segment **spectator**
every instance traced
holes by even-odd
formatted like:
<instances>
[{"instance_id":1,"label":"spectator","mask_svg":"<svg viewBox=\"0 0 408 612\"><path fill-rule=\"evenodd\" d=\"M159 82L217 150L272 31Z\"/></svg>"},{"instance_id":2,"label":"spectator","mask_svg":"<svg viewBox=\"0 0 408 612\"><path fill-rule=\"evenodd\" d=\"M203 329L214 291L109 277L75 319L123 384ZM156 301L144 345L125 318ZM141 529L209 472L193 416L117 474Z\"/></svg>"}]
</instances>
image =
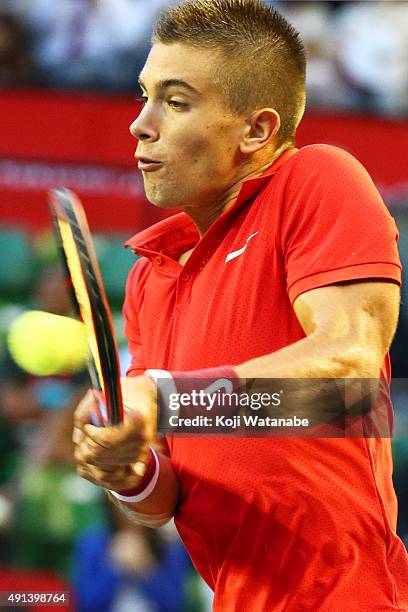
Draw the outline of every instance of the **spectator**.
<instances>
[{"instance_id":1,"label":"spectator","mask_svg":"<svg viewBox=\"0 0 408 612\"><path fill-rule=\"evenodd\" d=\"M60 0L56 3L52 0L33 0L29 16L35 42L35 56L46 76L47 83L52 86L73 87L116 88L135 88L142 57L149 42L148 35L153 15L161 1L154 0L147 3L143 0Z\"/></svg>"},{"instance_id":2,"label":"spectator","mask_svg":"<svg viewBox=\"0 0 408 612\"><path fill-rule=\"evenodd\" d=\"M100 497L94 486L83 488L73 466L72 417L74 407L89 385L87 374L83 372L70 376L35 377L20 369L6 350L0 364L0 401L3 433L14 430L19 444L19 460L15 462L16 444L8 443L9 464L15 470L4 484L5 500L13 502L14 531L10 530L8 534L12 556L10 562L24 567L47 568L68 573L72 542L78 530L90 521L105 520L98 506ZM58 268L51 267L44 270L36 284L32 302L38 308L62 315L68 315L71 309L69 298L61 272Z\"/></svg>"},{"instance_id":3,"label":"spectator","mask_svg":"<svg viewBox=\"0 0 408 612\"><path fill-rule=\"evenodd\" d=\"M71 423L70 415L64 417L60 412L62 408L75 404L76 399L88 386L88 378L86 372L81 372L72 376L36 377L29 374L23 370L15 363L6 347L1 357L0 396L3 419L20 428L21 432L28 431L29 436L23 436L23 440L27 440L28 448L36 446L41 447L41 453L53 442L56 452L60 453L65 463L73 462L71 440L61 440L57 443L53 441L49 427L58 436L58 432ZM71 306L64 280L60 269L52 266L43 270L34 288L31 305L42 310L65 316L70 314ZM32 434L36 429L42 441L36 444L37 436ZM36 420L40 426L32 428Z\"/></svg>"},{"instance_id":4,"label":"spectator","mask_svg":"<svg viewBox=\"0 0 408 612\"><path fill-rule=\"evenodd\" d=\"M337 56L339 67L345 80L351 88L361 108L389 114L404 113L408 111L408 4L404 2L383 1L373 2L344 3L343 8L339 11L336 24L337 34Z\"/></svg>"},{"instance_id":5,"label":"spectator","mask_svg":"<svg viewBox=\"0 0 408 612\"><path fill-rule=\"evenodd\" d=\"M33 69L32 62L28 46L27 36L22 23L17 16L3 12L0 16L0 86L11 86L26 85L33 82Z\"/></svg>"},{"instance_id":6,"label":"spectator","mask_svg":"<svg viewBox=\"0 0 408 612\"><path fill-rule=\"evenodd\" d=\"M279 9L300 33L306 47L308 59L307 68L307 95L308 103L311 107L340 108L349 107L352 100L349 89L340 76L335 61L334 25L330 8L326 3L316 2L305 2L292 1L279 3Z\"/></svg>"},{"instance_id":7,"label":"spectator","mask_svg":"<svg viewBox=\"0 0 408 612\"><path fill-rule=\"evenodd\" d=\"M163 531L152 530L129 522L116 508L110 507L112 519L111 528L92 528L81 533L74 551L74 585L77 598L78 612L120 612L132 609L141 612L180 612L186 609L186 579L192 568L184 548L177 536L172 535L170 539L163 536Z\"/></svg>"}]
</instances>

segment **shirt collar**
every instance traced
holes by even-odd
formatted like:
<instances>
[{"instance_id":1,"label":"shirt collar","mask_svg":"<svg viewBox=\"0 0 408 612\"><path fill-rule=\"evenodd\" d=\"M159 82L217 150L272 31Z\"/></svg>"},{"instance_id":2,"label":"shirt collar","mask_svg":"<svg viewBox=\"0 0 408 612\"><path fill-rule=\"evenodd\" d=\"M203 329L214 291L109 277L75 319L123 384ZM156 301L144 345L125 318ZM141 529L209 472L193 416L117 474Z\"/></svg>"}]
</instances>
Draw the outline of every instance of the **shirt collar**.
<instances>
[{"instance_id":1,"label":"shirt collar","mask_svg":"<svg viewBox=\"0 0 408 612\"><path fill-rule=\"evenodd\" d=\"M191 218L183 212L171 216L136 234L125 243L125 248L129 247L136 252L142 255L147 255L153 252L160 252L172 257L177 257L183 252L195 246L200 239L199 233ZM293 147L285 151L276 159L274 163L258 176L244 181L242 185L236 201L224 214L241 207L260 192L270 179L293 155L297 153L298 149Z\"/></svg>"}]
</instances>

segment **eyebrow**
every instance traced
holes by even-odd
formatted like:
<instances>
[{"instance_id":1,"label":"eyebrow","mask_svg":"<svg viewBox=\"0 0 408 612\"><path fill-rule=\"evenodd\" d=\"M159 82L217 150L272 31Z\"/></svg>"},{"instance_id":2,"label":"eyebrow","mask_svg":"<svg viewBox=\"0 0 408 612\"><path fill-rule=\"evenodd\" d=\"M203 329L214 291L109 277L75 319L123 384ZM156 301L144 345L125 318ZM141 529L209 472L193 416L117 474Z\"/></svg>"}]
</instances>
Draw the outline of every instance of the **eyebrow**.
<instances>
[{"instance_id":1,"label":"eyebrow","mask_svg":"<svg viewBox=\"0 0 408 612\"><path fill-rule=\"evenodd\" d=\"M199 95L199 91L187 82L181 79L172 78L170 79L165 79L158 82L155 87L158 91L163 90L170 87L181 87L187 90L192 94ZM141 87L146 90L145 86L140 78L137 79Z\"/></svg>"}]
</instances>

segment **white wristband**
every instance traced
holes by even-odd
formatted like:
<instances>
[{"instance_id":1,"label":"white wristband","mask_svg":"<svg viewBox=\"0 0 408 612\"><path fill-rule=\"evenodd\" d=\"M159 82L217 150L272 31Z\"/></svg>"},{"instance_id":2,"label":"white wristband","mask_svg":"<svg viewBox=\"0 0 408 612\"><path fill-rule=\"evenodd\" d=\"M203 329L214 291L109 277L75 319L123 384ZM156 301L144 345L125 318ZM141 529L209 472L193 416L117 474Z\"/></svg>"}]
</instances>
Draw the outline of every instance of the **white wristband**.
<instances>
[{"instance_id":1,"label":"white wristband","mask_svg":"<svg viewBox=\"0 0 408 612\"><path fill-rule=\"evenodd\" d=\"M160 379L167 379L173 381L173 378L170 372L166 370L154 369L146 369L144 373L151 377L156 382Z\"/></svg>"},{"instance_id":2,"label":"white wristband","mask_svg":"<svg viewBox=\"0 0 408 612\"><path fill-rule=\"evenodd\" d=\"M155 461L155 470L152 478L143 491L136 495L132 496L126 496L119 493L115 491L110 490L110 493L119 500L130 503L136 503L141 501L147 498L151 494L157 483L159 477L160 469L160 464L159 459L155 451L151 448Z\"/></svg>"},{"instance_id":3,"label":"white wristband","mask_svg":"<svg viewBox=\"0 0 408 612\"><path fill-rule=\"evenodd\" d=\"M168 370L148 369L143 373L150 377L156 384L159 401L158 426L160 431L160 405L166 411L170 403L170 398L172 394L177 394L177 389L176 384L172 375ZM172 415L178 415L179 409L175 412L172 408Z\"/></svg>"}]
</instances>

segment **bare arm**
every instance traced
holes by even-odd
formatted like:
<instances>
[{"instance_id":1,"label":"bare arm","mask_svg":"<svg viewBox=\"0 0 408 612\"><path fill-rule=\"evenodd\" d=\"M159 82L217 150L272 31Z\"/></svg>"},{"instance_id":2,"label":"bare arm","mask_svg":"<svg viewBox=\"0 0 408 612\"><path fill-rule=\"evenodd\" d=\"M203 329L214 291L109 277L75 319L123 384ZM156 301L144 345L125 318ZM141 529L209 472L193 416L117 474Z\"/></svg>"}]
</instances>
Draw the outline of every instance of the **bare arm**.
<instances>
[{"instance_id":1,"label":"bare arm","mask_svg":"<svg viewBox=\"0 0 408 612\"><path fill-rule=\"evenodd\" d=\"M270 406L263 409L263 415L278 418L298 417L308 419L311 425L329 422L346 415L362 415L378 405L380 386L380 370L394 335L398 317L399 303L399 287L393 283L369 281L323 287L303 294L294 303L295 313L307 337L274 353L253 359L234 368L240 379L246 380L250 387L250 393L271 392L271 386L276 392L276 383L283 392L284 401L277 407Z\"/></svg>"},{"instance_id":2,"label":"bare arm","mask_svg":"<svg viewBox=\"0 0 408 612\"><path fill-rule=\"evenodd\" d=\"M294 303L295 313L306 335L305 338L276 352L250 360L234 368L240 378L255 378L259 377L280 378L378 378L385 355L389 349L397 325L399 306L399 289L396 284L389 282L370 282L328 286L312 290L299 296Z\"/></svg>"}]
</instances>

